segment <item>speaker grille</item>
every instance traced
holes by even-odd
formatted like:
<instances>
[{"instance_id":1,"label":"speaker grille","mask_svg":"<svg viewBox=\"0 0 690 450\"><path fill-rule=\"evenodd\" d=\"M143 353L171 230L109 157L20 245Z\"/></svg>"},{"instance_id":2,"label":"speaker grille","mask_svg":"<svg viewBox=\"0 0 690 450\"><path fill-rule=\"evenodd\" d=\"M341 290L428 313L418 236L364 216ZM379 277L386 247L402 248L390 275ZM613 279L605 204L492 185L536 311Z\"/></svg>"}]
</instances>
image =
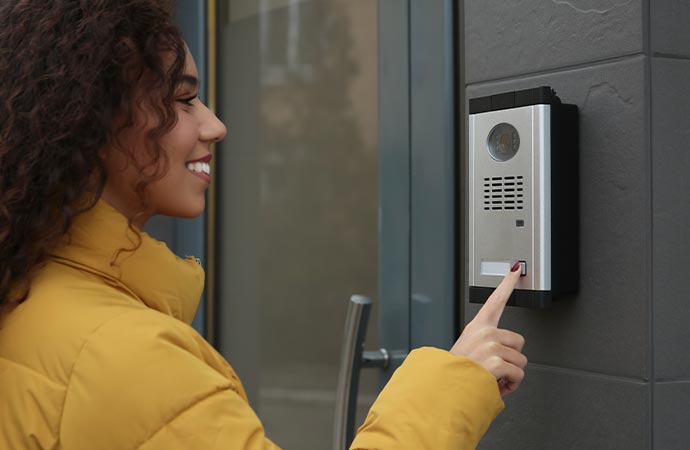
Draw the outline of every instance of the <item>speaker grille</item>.
<instances>
[{"instance_id":1,"label":"speaker grille","mask_svg":"<svg viewBox=\"0 0 690 450\"><path fill-rule=\"evenodd\" d=\"M503 177L488 177L484 178L484 210L489 211L523 210L524 189L522 176L507 176Z\"/></svg>"}]
</instances>

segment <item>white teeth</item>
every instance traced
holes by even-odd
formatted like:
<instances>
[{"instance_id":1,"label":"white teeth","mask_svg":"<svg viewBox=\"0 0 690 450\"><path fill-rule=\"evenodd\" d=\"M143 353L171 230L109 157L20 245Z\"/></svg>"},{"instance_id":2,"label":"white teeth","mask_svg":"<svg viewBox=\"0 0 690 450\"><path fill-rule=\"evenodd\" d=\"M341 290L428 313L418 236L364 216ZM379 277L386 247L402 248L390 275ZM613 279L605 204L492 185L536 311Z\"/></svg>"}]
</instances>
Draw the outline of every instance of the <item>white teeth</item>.
<instances>
[{"instance_id":1,"label":"white teeth","mask_svg":"<svg viewBox=\"0 0 690 450\"><path fill-rule=\"evenodd\" d=\"M196 172L204 173L208 175L210 175L211 171L209 163L205 163L198 162L194 163L188 163L186 164L186 168L191 171Z\"/></svg>"}]
</instances>

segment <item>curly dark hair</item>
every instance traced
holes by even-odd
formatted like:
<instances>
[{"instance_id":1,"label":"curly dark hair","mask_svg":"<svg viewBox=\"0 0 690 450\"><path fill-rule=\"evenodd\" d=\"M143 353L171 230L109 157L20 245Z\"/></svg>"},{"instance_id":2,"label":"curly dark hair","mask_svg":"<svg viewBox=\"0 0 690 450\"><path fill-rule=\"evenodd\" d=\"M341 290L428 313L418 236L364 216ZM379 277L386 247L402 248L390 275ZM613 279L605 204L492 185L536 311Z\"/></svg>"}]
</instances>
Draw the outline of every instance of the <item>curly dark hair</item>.
<instances>
[{"instance_id":1,"label":"curly dark hair","mask_svg":"<svg viewBox=\"0 0 690 450\"><path fill-rule=\"evenodd\" d=\"M125 152L134 164L133 150L117 146L117 136L121 129L134 125L134 111L144 103L155 112L159 123L146 134L151 176L135 187L143 201L144 185L163 175L165 159L158 142L176 124L177 116L174 107L175 90L185 65L186 49L182 36L173 22L172 0L1 0L0 5L0 313L27 299L32 274L63 239L77 215L93 207L102 192L107 175L102 157L103 150L112 147ZM115 128L115 117L125 117L124 123Z\"/></svg>"}]
</instances>

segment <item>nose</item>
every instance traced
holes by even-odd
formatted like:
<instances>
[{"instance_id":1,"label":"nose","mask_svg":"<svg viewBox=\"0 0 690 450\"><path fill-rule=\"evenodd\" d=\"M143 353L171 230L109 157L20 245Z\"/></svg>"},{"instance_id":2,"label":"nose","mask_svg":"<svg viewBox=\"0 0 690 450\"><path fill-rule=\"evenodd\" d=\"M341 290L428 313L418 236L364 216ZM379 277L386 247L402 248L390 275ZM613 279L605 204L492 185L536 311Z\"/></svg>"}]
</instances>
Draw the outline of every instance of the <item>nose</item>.
<instances>
[{"instance_id":1,"label":"nose","mask_svg":"<svg viewBox=\"0 0 690 450\"><path fill-rule=\"evenodd\" d=\"M204 113L201 121L200 140L207 142L218 142L223 140L227 133L227 128L219 118L205 105L203 105Z\"/></svg>"}]
</instances>

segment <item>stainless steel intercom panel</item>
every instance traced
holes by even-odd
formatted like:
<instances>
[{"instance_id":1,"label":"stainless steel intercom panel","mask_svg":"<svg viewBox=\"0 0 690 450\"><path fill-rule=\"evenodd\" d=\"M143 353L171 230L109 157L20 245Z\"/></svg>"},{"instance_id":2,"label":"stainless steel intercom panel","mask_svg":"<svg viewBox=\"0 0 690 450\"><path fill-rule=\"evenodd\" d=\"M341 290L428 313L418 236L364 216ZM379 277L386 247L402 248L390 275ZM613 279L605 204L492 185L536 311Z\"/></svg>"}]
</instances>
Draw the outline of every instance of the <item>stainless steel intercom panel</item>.
<instances>
[{"instance_id":1,"label":"stainless steel intercom panel","mask_svg":"<svg viewBox=\"0 0 690 450\"><path fill-rule=\"evenodd\" d=\"M576 292L578 275L578 123L576 106L563 104L550 87L505 93L470 100L468 188L469 202L469 281L471 302L483 303L517 260L521 262L522 277L509 303L516 306L549 307L554 296Z\"/></svg>"}]
</instances>

